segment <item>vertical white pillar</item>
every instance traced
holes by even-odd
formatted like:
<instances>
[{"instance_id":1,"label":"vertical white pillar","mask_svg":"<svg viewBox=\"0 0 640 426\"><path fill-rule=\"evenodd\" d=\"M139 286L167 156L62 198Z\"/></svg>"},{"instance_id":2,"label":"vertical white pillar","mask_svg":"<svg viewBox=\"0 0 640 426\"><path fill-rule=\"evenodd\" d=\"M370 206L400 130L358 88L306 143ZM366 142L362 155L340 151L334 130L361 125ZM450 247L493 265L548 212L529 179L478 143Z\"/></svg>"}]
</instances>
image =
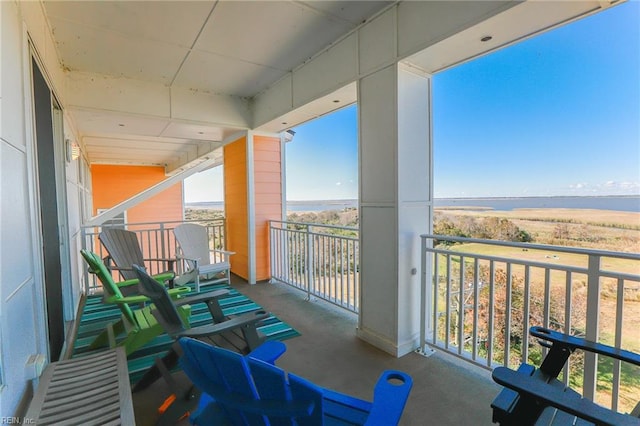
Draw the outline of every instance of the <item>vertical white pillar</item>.
<instances>
[{"instance_id":1,"label":"vertical white pillar","mask_svg":"<svg viewBox=\"0 0 640 426\"><path fill-rule=\"evenodd\" d=\"M432 198L431 169L430 76L397 63L365 77L359 80L360 190L361 297L358 336L393 355L402 356L418 347L420 324L420 234L428 232L431 226Z\"/></svg>"},{"instance_id":2,"label":"vertical white pillar","mask_svg":"<svg viewBox=\"0 0 640 426\"><path fill-rule=\"evenodd\" d=\"M254 133L251 131L247 131L246 140L246 161L247 183L247 226L248 270L248 276L247 280L249 284L256 284L256 226L255 221L256 217L255 206L255 172L254 149Z\"/></svg>"}]
</instances>

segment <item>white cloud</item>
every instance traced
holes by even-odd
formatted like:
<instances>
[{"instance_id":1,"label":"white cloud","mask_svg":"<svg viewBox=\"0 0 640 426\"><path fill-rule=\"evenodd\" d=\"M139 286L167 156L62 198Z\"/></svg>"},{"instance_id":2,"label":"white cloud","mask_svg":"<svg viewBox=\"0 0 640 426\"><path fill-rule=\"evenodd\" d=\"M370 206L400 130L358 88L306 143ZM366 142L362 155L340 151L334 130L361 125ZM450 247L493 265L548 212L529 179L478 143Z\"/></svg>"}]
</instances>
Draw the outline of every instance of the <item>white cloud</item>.
<instances>
[{"instance_id":1,"label":"white cloud","mask_svg":"<svg viewBox=\"0 0 640 426\"><path fill-rule=\"evenodd\" d=\"M569 184L568 187L572 195L636 195L640 194L640 182L635 182L625 181L621 182L610 180L609 181L592 184L584 182Z\"/></svg>"}]
</instances>

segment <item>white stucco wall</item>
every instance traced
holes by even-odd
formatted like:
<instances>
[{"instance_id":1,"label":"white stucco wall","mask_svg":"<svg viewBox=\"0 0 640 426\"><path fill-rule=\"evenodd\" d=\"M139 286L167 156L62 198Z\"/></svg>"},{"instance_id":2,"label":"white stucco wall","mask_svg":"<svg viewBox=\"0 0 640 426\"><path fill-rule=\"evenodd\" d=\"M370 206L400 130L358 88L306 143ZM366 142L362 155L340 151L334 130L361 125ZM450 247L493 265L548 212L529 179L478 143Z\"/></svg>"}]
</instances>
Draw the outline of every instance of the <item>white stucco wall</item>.
<instances>
[{"instance_id":1,"label":"white stucco wall","mask_svg":"<svg viewBox=\"0 0 640 426\"><path fill-rule=\"evenodd\" d=\"M0 359L4 384L0 392L0 416L12 416L27 386L24 367L29 355L46 351L43 345L46 340L41 322L43 305L40 274L34 254L34 246L36 239L32 222L35 218L31 188L33 184L30 147L27 142L24 95L24 51L26 43L17 5L12 2L0 2L1 14L1 34L0 41L2 72L0 83L0 240Z\"/></svg>"},{"instance_id":2,"label":"white stucco wall","mask_svg":"<svg viewBox=\"0 0 640 426\"><path fill-rule=\"evenodd\" d=\"M2 64L0 74L0 365L2 381L0 385L0 418L15 416L28 389L30 378L26 364L31 354L49 354L48 345L42 264L40 220L36 186L37 178L35 160L29 66L31 61L29 37L35 47L45 75L58 98L63 103L63 74L39 3L2 1L0 5L0 59ZM64 201L68 211L68 222L64 228L69 237L68 244L71 268L63 269L64 316L67 321L74 317L80 297L80 263L75 254L80 243L79 232L81 220L80 205L87 192L78 182L78 161L60 165L61 170L66 170L66 192L68 196ZM75 138L71 123L65 122L65 137Z\"/></svg>"}]
</instances>

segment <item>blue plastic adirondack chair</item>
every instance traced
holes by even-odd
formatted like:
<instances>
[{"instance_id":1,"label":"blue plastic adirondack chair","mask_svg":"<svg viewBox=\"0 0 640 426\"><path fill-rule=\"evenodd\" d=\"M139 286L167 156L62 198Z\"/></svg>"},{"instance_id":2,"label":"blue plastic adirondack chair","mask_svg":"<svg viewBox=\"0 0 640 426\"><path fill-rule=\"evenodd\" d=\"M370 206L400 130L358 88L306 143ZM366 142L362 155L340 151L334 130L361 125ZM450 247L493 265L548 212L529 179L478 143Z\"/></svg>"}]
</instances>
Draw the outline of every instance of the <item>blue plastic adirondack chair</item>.
<instances>
[{"instance_id":1,"label":"blue plastic adirondack chair","mask_svg":"<svg viewBox=\"0 0 640 426\"><path fill-rule=\"evenodd\" d=\"M179 342L184 354L180 361L186 374L203 393L197 410L191 417L191 423L198 425L383 425L396 425L399 421L412 386L412 378L400 371L384 371L376 384L372 403L320 387L291 373L287 373L271 363L274 359L268 346L271 342L266 343L266 349L261 347L249 355L245 356L189 338L182 338Z\"/></svg>"}]
</instances>

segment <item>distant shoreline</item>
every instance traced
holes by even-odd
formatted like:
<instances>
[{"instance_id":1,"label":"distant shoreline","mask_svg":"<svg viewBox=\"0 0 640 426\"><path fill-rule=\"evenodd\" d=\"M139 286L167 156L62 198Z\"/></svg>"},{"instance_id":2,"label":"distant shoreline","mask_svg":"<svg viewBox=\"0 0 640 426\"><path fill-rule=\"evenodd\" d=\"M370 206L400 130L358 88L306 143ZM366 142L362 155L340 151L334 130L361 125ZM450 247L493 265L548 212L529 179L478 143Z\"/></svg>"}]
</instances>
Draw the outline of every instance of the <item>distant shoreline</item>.
<instances>
[{"instance_id":1,"label":"distant shoreline","mask_svg":"<svg viewBox=\"0 0 640 426\"><path fill-rule=\"evenodd\" d=\"M558 196L544 197L540 196L524 197L492 197L464 198L460 197L444 198L438 198L433 201L435 209L458 210L470 210L485 211L489 210L508 211L519 209L561 208L623 211L640 213L640 195L607 195L605 196ZM312 211L339 210L358 207L358 199L335 199L333 200L291 200L287 202L287 211L292 212ZM185 208L222 210L224 205L221 200L212 202L185 202Z\"/></svg>"}]
</instances>

